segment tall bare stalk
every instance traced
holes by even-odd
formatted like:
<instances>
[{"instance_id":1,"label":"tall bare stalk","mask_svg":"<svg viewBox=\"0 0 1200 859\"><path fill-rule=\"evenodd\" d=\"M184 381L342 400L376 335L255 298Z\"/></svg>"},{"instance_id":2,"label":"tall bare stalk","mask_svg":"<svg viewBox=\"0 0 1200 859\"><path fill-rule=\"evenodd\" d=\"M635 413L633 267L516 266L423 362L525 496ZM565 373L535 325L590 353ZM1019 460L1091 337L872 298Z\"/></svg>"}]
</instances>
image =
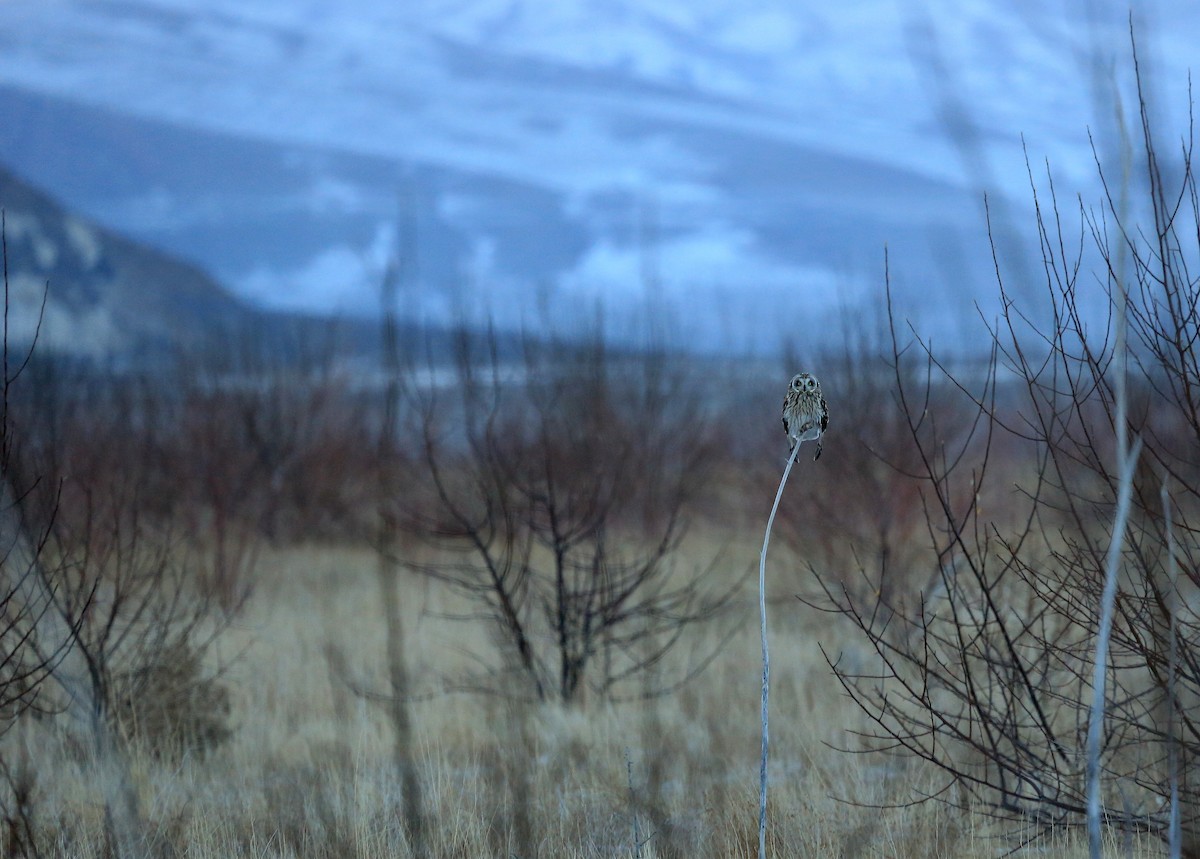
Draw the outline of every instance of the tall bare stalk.
<instances>
[{"instance_id":1,"label":"tall bare stalk","mask_svg":"<svg viewBox=\"0 0 1200 859\"><path fill-rule=\"evenodd\" d=\"M1123 444L1118 455L1120 475L1119 493L1105 569L1105 581L1100 610L1093 674L1093 697L1089 717L1087 741L1087 824L1090 856L1094 859L1101 857L1101 844L1100 747L1105 715L1106 675L1123 540L1129 516L1134 467L1141 447L1141 439L1136 439L1131 451L1125 452ZM1123 396L1118 404L1118 413L1124 416ZM1118 432L1124 433L1124 424Z\"/></svg>"},{"instance_id":2,"label":"tall bare stalk","mask_svg":"<svg viewBox=\"0 0 1200 859\"><path fill-rule=\"evenodd\" d=\"M414 742L409 707L409 684L404 649L404 634L399 593L399 563L396 548L398 530L395 507L398 488L395 484L399 402L400 368L396 313L399 273L395 265L385 272L382 288L383 316L383 360L385 375L384 410L379 446L378 574L386 626L387 657L390 686L388 704L394 735L394 761L401 779L403 824L414 856L427 856L421 785L413 759Z\"/></svg>"},{"instance_id":3,"label":"tall bare stalk","mask_svg":"<svg viewBox=\"0 0 1200 859\"><path fill-rule=\"evenodd\" d=\"M1128 436L1128 295L1126 285L1128 249L1123 241L1117 248L1115 269L1110 271L1115 318L1115 409L1116 465L1120 480L1112 534L1105 564L1105 581L1101 603L1093 677L1093 698L1089 718L1087 742L1087 827L1091 859L1099 859L1101 852L1100 744L1104 721L1106 671L1123 542L1129 514L1134 470L1142 441L1137 439L1131 452ZM1126 126L1119 91L1114 87L1115 118L1120 140L1121 182L1117 202L1119 223L1128 223L1129 194L1132 148ZM1139 71L1136 47L1130 23L1135 72ZM1141 77L1138 73L1139 102L1144 118L1146 107L1141 94ZM1147 152L1153 171L1154 149L1148 144Z\"/></svg>"},{"instance_id":4,"label":"tall bare stalk","mask_svg":"<svg viewBox=\"0 0 1200 859\"><path fill-rule=\"evenodd\" d=\"M1116 464L1120 480L1112 533L1106 559L1104 588L1102 594L1093 673L1093 697L1089 717L1087 743L1087 823L1090 856L1094 859L1101 857L1101 842L1100 748L1105 711L1106 676L1116 594L1122 554L1122 546L1129 515L1134 470L1141 447L1141 439L1136 439L1131 451L1128 438L1127 375L1127 298L1122 272L1118 272L1115 282L1116 339L1115 350L1116 373L1115 388L1116 407L1115 430L1117 439Z\"/></svg>"},{"instance_id":5,"label":"tall bare stalk","mask_svg":"<svg viewBox=\"0 0 1200 859\"><path fill-rule=\"evenodd\" d=\"M759 578L759 600L762 659L761 718L760 796L759 819L759 859L766 859L766 823L768 788L769 734L769 685L770 667L766 601L766 561L770 538L777 511L786 483L802 442L798 441L793 447L782 476L767 523L760 559Z\"/></svg>"}]
</instances>

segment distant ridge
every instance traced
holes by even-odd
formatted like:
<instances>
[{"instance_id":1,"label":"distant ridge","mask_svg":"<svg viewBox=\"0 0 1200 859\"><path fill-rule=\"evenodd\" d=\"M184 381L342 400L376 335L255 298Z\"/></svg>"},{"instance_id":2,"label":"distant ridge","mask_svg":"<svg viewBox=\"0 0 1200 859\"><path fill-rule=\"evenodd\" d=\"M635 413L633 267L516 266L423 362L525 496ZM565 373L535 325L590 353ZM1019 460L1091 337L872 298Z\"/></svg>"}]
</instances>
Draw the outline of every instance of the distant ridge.
<instances>
[{"instance_id":1,"label":"distant ridge","mask_svg":"<svg viewBox=\"0 0 1200 859\"><path fill-rule=\"evenodd\" d=\"M65 209L60 203L0 166L0 208L4 213L9 293L9 333L13 345L28 343L34 334L43 300L45 305L38 342L39 349L66 356L127 363L178 350L194 350L219 341L233 328L245 330L260 314L230 294L199 268L130 240Z\"/></svg>"}]
</instances>

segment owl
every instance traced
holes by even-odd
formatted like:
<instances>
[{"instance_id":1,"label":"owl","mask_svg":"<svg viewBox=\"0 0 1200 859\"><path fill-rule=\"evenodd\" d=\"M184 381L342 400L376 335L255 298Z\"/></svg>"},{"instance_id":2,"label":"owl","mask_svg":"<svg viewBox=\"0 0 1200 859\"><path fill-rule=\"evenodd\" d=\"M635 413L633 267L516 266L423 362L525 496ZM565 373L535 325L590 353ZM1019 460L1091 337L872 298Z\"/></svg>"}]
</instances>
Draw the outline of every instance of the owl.
<instances>
[{"instance_id":1,"label":"owl","mask_svg":"<svg viewBox=\"0 0 1200 859\"><path fill-rule=\"evenodd\" d=\"M814 461L820 457L822 448L820 440L828 425L828 408L817 379L809 373L799 373L792 378L783 403L783 425L789 440L789 451L802 441L816 440L817 444Z\"/></svg>"}]
</instances>

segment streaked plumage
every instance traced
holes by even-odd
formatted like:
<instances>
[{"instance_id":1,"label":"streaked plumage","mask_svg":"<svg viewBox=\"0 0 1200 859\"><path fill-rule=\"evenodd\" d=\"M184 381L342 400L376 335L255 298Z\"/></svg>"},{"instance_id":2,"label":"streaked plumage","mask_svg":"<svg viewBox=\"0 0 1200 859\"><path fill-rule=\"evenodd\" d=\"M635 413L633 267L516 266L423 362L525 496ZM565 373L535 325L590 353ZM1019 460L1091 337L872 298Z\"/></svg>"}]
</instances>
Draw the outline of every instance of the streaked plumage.
<instances>
[{"instance_id":1,"label":"streaked plumage","mask_svg":"<svg viewBox=\"0 0 1200 859\"><path fill-rule=\"evenodd\" d=\"M818 380L809 373L799 373L792 378L783 404L783 425L789 440L789 453L799 442L816 440L817 444L814 461L820 457L822 451L821 438L828 425L828 409Z\"/></svg>"}]
</instances>

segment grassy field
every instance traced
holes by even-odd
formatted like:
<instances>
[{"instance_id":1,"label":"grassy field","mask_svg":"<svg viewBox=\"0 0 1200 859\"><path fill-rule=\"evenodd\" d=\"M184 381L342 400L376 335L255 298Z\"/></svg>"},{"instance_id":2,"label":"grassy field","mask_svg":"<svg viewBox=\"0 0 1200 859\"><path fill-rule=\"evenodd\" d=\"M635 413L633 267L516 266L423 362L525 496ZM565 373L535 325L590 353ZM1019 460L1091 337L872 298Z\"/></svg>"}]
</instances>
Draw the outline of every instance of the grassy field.
<instances>
[{"instance_id":1,"label":"grassy field","mask_svg":"<svg viewBox=\"0 0 1200 859\"><path fill-rule=\"evenodd\" d=\"M406 658L414 691L412 759L419 777L427 853L444 857L757 856L760 653L753 578L745 575L756 559L756 547L739 541L725 554L729 577L746 577L729 617L734 632L706 672L671 694L625 703L588 702L575 708L524 703L497 696L443 691L486 663L493 647L484 624L455 622L442 616L464 608L460 598L430 580L405 577L402 587ZM216 649L230 697L232 738L210 754L171 761L136 753L131 766L147 829L164 856L377 857L414 855L406 833L392 730L384 707L359 691L386 690L387 661L375 555L366 549L307 546L272 552L261 557L253 597ZM772 746L769 851L776 856L998 856L1018 845L1011 830L976 811L941 802L908 805L916 795L939 788L938 776L904 760L837 751L861 747L852 732L867 725L835 685L818 647L862 659L840 629L795 601L795 562L780 548L772 597ZM27 751L35 776L29 802L42 856L104 857L103 801L80 751L41 726L26 724L7 738ZM1026 848L1035 855L1083 856L1087 851L1063 835ZM680 650L684 659L721 631L702 627ZM1121 846L1121 855L1159 855L1159 842Z\"/></svg>"},{"instance_id":2,"label":"grassy field","mask_svg":"<svg viewBox=\"0 0 1200 859\"><path fill-rule=\"evenodd\" d=\"M761 534L783 460L775 393L731 387L754 404L723 411L710 439L694 432L696 413L650 397L658 382L608 394L609 409L590 411L569 398L582 375L565 377L561 402L529 383L536 432L523 447L520 432L481 432L468 445L433 419L404 438L450 440L422 460L420 444L383 458L354 397L286 384L197 396L135 438L125 429L120 386L110 410L85 409L46 439L67 451L37 486L64 486L42 563L80 597L75 616L99 653L105 619L170 633L180 619L153 620L161 605L196 604L201 628L217 631L200 672L170 650L157 665L153 643L114 653L93 692L125 739L98 755L104 728L72 722L66 714L21 717L0 739L0 833L8 855L51 857L168 856L209 857L757 857L761 662L756 583ZM819 592L809 564L861 605L920 606L932 580L942 581L931 535L944 525L922 511L929 485L898 475L919 472L904 426L872 412L890 393L884 382L847 400L846 433L830 436L820 463L800 462L778 512L768 572L772 664L769 853L778 857L1087 855L1079 830L1043 832L995 818L929 765L867 747L872 721L848 698L826 661L827 655L861 678L885 673L846 611L820 612L796 597ZM597 596L619 610L608 584L649 545L670 547L630 601L675 592L696 580L733 593L715 618L687 626L666 659L607 698L585 684L554 689L562 653L550 615ZM537 591L508 580L506 592L520 601L549 692L540 703L512 667L517 646L497 628L496 589L476 588L474 601L438 575L475 586L485 561L519 568L533 560ZM1025 447L997 443L989 484L962 472L943 485L987 511L986 526L1008 533L1023 517L1011 486L1027 480ZM394 504L402 659L393 661L379 555L370 541ZM184 752L140 729L158 703L171 705L175 721L219 726L224 739ZM549 510L570 520L563 533L586 536L574 544L575 601L555 602ZM954 742L960 725L978 731L970 705L931 737L963 773L978 772L987 743ZM112 684L130 664L183 674L183 685L124 694ZM971 425L934 390L939 440ZM1110 835L1117 856L1162 855L1161 841ZM1007 680L994 672L990 704L1003 717ZM401 664L410 690L398 716L391 693ZM870 381L847 363L840 388ZM430 482L435 465L449 490L441 497ZM1063 689L1060 676L1047 677L1048 701ZM704 670L682 685L677 681L712 655ZM141 409L150 421L160 403L152 397ZM533 503L555 490L558 506ZM946 715L916 706L922 720Z\"/></svg>"}]
</instances>

